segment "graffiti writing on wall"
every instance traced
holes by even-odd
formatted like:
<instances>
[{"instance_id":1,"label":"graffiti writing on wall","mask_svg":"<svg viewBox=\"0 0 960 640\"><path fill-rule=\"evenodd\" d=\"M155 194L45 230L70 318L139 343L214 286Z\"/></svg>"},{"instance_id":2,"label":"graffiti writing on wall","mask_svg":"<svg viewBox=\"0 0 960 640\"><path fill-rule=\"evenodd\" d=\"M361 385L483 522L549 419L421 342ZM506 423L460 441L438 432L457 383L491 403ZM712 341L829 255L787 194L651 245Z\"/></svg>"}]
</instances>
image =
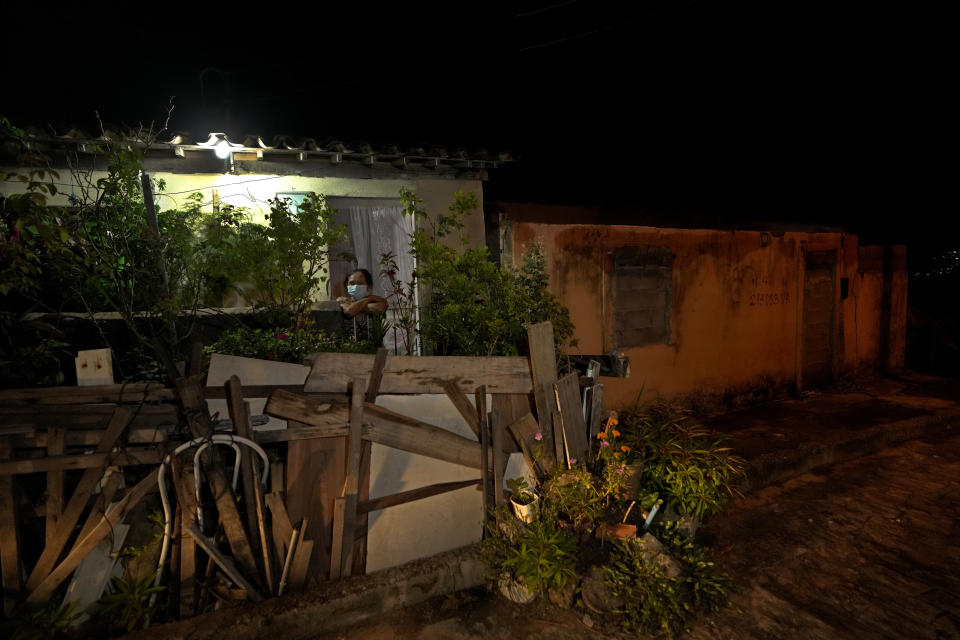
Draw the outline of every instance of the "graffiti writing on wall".
<instances>
[{"instance_id":1,"label":"graffiti writing on wall","mask_svg":"<svg viewBox=\"0 0 960 640\"><path fill-rule=\"evenodd\" d=\"M770 306L789 303L790 299L789 292L784 292L778 293L758 293L750 294L749 299L749 306Z\"/></svg>"}]
</instances>

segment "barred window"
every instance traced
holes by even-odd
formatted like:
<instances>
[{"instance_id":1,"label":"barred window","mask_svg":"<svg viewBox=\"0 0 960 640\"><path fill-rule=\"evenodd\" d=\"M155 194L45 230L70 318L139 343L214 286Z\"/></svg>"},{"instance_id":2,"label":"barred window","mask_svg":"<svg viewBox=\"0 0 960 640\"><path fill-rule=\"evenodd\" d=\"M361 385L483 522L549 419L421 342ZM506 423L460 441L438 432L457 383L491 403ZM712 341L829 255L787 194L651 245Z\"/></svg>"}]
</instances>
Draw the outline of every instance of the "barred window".
<instances>
[{"instance_id":1,"label":"barred window","mask_svg":"<svg viewBox=\"0 0 960 640\"><path fill-rule=\"evenodd\" d=\"M632 347L656 344L670 344L670 305L672 277L673 254L667 247L639 246L619 249L613 254L613 291L614 339L616 348Z\"/></svg>"}]
</instances>

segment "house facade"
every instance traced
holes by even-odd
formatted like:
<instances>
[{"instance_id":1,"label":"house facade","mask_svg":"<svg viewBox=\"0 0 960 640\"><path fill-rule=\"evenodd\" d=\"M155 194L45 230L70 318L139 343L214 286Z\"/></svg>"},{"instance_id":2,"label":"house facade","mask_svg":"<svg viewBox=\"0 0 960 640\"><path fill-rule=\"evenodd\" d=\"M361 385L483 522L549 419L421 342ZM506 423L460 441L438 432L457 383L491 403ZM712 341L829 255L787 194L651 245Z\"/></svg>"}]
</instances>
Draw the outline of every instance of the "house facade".
<instances>
[{"instance_id":1,"label":"house facade","mask_svg":"<svg viewBox=\"0 0 960 640\"><path fill-rule=\"evenodd\" d=\"M658 396L735 403L740 399L763 397L778 391L808 389L845 378L904 366L907 279L904 248L859 246L857 237L842 230L774 226L745 229L675 228L645 225L638 215L636 224L623 224L630 216L607 216L595 209L508 203L498 203L493 209L499 217L502 260L519 264L531 244L541 244L547 260L551 289L570 310L579 344L572 353L597 354L625 353L630 358L630 378L604 378L604 401L612 407L631 405L642 391L644 401ZM622 224L605 224L611 217Z\"/></svg>"},{"instance_id":2,"label":"house facade","mask_svg":"<svg viewBox=\"0 0 960 640\"><path fill-rule=\"evenodd\" d=\"M497 167L504 159L492 159L482 150L474 154L437 148L374 148L362 142L354 145L278 136L268 145L260 136L249 136L241 143L232 142L225 134L211 133L202 141L183 133L149 144L110 130L97 137L73 129L61 135L30 131L22 141L4 140L0 171L20 175L31 168L57 170L56 195L47 198L50 205L66 206L87 187L106 175L108 156L105 152L107 145L141 146L145 155L143 167L153 179L165 185L153 195L159 210L182 208L191 194L200 193L205 211L228 205L247 209L251 222L264 223L271 199L281 195L295 202L309 192L327 196L328 205L339 211L338 221L346 224L350 232L348 243L335 249L356 255L358 264L374 274L374 292L382 296L388 281L378 278L380 255L391 250L398 258L401 279L408 282L413 266L407 252L413 221L403 216L399 195L403 187L420 197L429 216L446 212L457 190L475 193L480 207L466 221L464 236L471 247L484 243L483 186L488 170ZM333 299L342 294L340 282L350 264L331 264L332 275L315 297L319 301ZM24 192L24 184L15 180L0 182L0 194ZM223 306L244 306L244 300L228 299Z\"/></svg>"}]
</instances>

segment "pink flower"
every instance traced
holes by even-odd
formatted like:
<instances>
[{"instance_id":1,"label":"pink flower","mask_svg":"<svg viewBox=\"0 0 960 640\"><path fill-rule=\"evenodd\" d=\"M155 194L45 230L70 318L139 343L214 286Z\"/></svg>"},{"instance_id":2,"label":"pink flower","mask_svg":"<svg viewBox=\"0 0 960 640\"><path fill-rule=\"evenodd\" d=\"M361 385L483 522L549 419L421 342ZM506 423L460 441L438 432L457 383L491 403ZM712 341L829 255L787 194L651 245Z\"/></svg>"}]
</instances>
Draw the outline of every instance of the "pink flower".
<instances>
[{"instance_id":1,"label":"pink flower","mask_svg":"<svg viewBox=\"0 0 960 640\"><path fill-rule=\"evenodd\" d=\"M267 359L272 360L276 359L275 358L275 355L271 353L267 355Z\"/></svg>"},{"instance_id":2,"label":"pink flower","mask_svg":"<svg viewBox=\"0 0 960 640\"><path fill-rule=\"evenodd\" d=\"M608 447L610 446L608 441L602 441L601 446L604 447Z\"/></svg>"},{"instance_id":3,"label":"pink flower","mask_svg":"<svg viewBox=\"0 0 960 640\"><path fill-rule=\"evenodd\" d=\"M618 474L623 474L624 470L623 467L618 467L616 470Z\"/></svg>"},{"instance_id":4,"label":"pink flower","mask_svg":"<svg viewBox=\"0 0 960 640\"><path fill-rule=\"evenodd\" d=\"M281 340L285 340L287 338L287 334L285 332L281 332L279 335L279 339Z\"/></svg>"},{"instance_id":5,"label":"pink flower","mask_svg":"<svg viewBox=\"0 0 960 640\"><path fill-rule=\"evenodd\" d=\"M303 322L299 322L297 326L298 330L299 329L304 327L304 323Z\"/></svg>"},{"instance_id":6,"label":"pink flower","mask_svg":"<svg viewBox=\"0 0 960 640\"><path fill-rule=\"evenodd\" d=\"M577 463L577 459L575 458L569 458L568 460L569 464L571 464L572 465Z\"/></svg>"},{"instance_id":7,"label":"pink flower","mask_svg":"<svg viewBox=\"0 0 960 640\"><path fill-rule=\"evenodd\" d=\"M534 435L534 439L537 441L541 441L543 439L543 435L542 432L538 432Z\"/></svg>"}]
</instances>

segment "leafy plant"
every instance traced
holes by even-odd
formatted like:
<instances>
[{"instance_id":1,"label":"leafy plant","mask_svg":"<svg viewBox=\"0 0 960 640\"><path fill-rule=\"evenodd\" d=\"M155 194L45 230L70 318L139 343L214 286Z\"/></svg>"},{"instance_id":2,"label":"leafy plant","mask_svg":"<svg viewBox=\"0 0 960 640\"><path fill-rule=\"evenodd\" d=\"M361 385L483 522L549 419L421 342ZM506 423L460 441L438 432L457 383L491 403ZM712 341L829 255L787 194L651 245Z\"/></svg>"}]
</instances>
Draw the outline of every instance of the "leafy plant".
<instances>
[{"instance_id":1,"label":"leafy plant","mask_svg":"<svg viewBox=\"0 0 960 640\"><path fill-rule=\"evenodd\" d=\"M524 528L517 540L516 545L508 548L506 557L501 564L501 569L524 583L527 588L538 593L544 593L549 589L561 592L570 581L576 579L576 544L572 534L557 527L554 520L547 518L539 518Z\"/></svg>"},{"instance_id":2,"label":"leafy plant","mask_svg":"<svg viewBox=\"0 0 960 640\"><path fill-rule=\"evenodd\" d=\"M531 491L524 477L518 477L505 480L511 492L511 500L520 505L526 505L532 503L536 498L535 494Z\"/></svg>"},{"instance_id":3,"label":"leafy plant","mask_svg":"<svg viewBox=\"0 0 960 640\"><path fill-rule=\"evenodd\" d=\"M406 188L400 192L405 215L413 216L418 222L410 240L411 251L417 262L417 280L426 290L427 303L421 313L421 335L426 350L437 355L515 355L527 353L526 325L549 319L554 323L556 339L565 347L573 332L567 309L548 291L544 260L538 248L533 249L518 272L502 268L491 259L486 247L465 249L462 234L457 244L449 236L464 229L464 220L477 206L476 196L470 192L457 192L446 214L433 216L427 214L421 199Z\"/></svg>"},{"instance_id":4,"label":"leafy plant","mask_svg":"<svg viewBox=\"0 0 960 640\"><path fill-rule=\"evenodd\" d=\"M729 606L729 594L736 585L731 577L717 568L711 552L707 547L697 544L681 531L679 522L667 522L655 527L654 534L665 546L676 561L680 563L682 571L680 578L681 586L686 590L686 596L693 606L714 613Z\"/></svg>"},{"instance_id":5,"label":"leafy plant","mask_svg":"<svg viewBox=\"0 0 960 640\"><path fill-rule=\"evenodd\" d=\"M416 322L416 275L412 276L410 281L405 283L397 277L399 269L395 256L391 251L381 255L379 262L381 278L386 277L391 285L386 294L388 305L389 324L394 333L394 341L398 350L402 347L405 355L413 355L415 344Z\"/></svg>"},{"instance_id":6,"label":"leafy plant","mask_svg":"<svg viewBox=\"0 0 960 640\"><path fill-rule=\"evenodd\" d=\"M215 353L245 357L289 362L301 364L307 356L317 352L374 353L378 344L372 341L361 341L328 334L322 330L314 329L309 322L302 322L293 327L273 329L260 329L240 328L224 332L215 343L205 347L204 352L209 355Z\"/></svg>"},{"instance_id":7,"label":"leafy plant","mask_svg":"<svg viewBox=\"0 0 960 640\"><path fill-rule=\"evenodd\" d=\"M626 604L616 612L624 615L623 626L628 629L670 639L677 637L684 630L684 621L691 608L685 601L683 592L674 580L667 575L667 569L660 563L649 561L649 553L639 539L628 539L616 542L608 565L604 567L605 579L615 595Z\"/></svg>"},{"instance_id":8,"label":"leafy plant","mask_svg":"<svg viewBox=\"0 0 960 640\"><path fill-rule=\"evenodd\" d=\"M122 627L128 632L144 627L151 619L156 611L156 605L151 605L150 600L152 595L163 591L166 587L153 584L156 577L155 573L130 583L118 576L113 577L111 582L112 592L101 598L100 602L103 606L101 610L102 614L110 617L114 623Z\"/></svg>"},{"instance_id":9,"label":"leafy plant","mask_svg":"<svg viewBox=\"0 0 960 640\"><path fill-rule=\"evenodd\" d=\"M80 614L76 610L78 603L74 601L63 605L52 599L41 607L23 612L14 623L14 630L10 640L53 640L66 634Z\"/></svg>"},{"instance_id":10,"label":"leafy plant","mask_svg":"<svg viewBox=\"0 0 960 640\"><path fill-rule=\"evenodd\" d=\"M684 514L699 517L707 517L720 512L732 496L739 495L734 481L744 474L745 461L732 453L723 436L715 436L702 426L694 422L687 411L668 404L657 403L638 407L620 413L620 427L625 441L644 465L643 484L649 490L658 492L671 504Z\"/></svg>"},{"instance_id":11,"label":"leafy plant","mask_svg":"<svg viewBox=\"0 0 960 640\"><path fill-rule=\"evenodd\" d=\"M574 529L579 531L592 530L604 511L607 496L603 492L599 484L590 472L577 468L566 470L558 467L546 485L544 500L547 512L552 512L572 525Z\"/></svg>"}]
</instances>

